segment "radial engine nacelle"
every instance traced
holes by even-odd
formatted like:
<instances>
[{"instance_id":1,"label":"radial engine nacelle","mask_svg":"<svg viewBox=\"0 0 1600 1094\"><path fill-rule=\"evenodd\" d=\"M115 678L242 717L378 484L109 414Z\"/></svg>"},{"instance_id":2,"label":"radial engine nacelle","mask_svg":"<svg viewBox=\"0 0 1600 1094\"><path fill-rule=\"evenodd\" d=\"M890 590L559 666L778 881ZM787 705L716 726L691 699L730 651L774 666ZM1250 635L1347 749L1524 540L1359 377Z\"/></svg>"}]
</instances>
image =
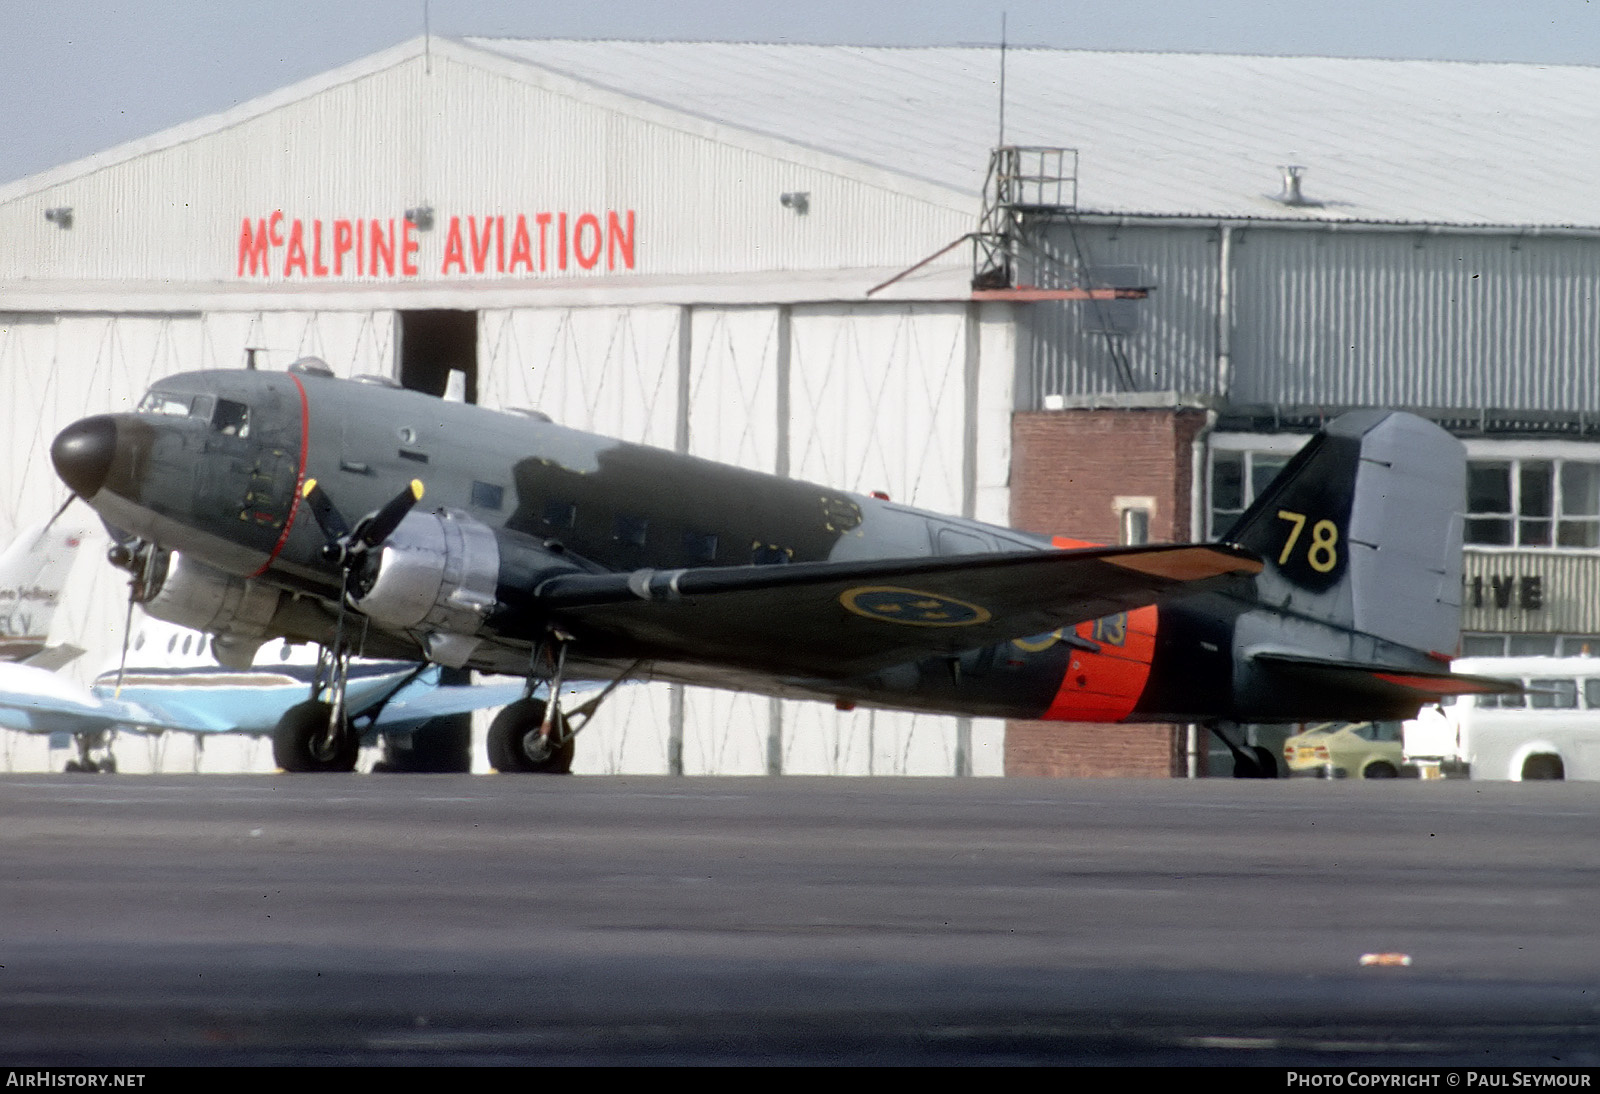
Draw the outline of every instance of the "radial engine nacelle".
<instances>
[{"instance_id":1,"label":"radial engine nacelle","mask_svg":"<svg viewBox=\"0 0 1600 1094\"><path fill-rule=\"evenodd\" d=\"M282 591L260 582L223 573L173 551L159 554L146 585L155 591L141 602L146 613L152 617L214 635L213 651L219 662L231 668L248 668L257 650L271 635L270 626L282 598Z\"/></svg>"},{"instance_id":2,"label":"radial engine nacelle","mask_svg":"<svg viewBox=\"0 0 1600 1094\"><path fill-rule=\"evenodd\" d=\"M444 509L428 513L410 512L374 554L351 592L350 604L378 623L422 634L429 659L454 668L464 665L481 640L476 637L495 605L501 555L494 530L459 510Z\"/></svg>"}]
</instances>

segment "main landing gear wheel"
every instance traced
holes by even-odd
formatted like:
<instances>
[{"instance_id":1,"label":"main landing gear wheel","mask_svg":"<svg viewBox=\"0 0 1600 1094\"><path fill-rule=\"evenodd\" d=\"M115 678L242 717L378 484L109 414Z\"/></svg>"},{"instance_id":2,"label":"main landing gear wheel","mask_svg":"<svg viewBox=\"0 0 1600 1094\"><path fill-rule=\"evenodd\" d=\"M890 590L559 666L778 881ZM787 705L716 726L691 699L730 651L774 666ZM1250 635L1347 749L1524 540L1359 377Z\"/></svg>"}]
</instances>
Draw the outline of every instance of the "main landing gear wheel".
<instances>
[{"instance_id":1,"label":"main landing gear wheel","mask_svg":"<svg viewBox=\"0 0 1600 1094\"><path fill-rule=\"evenodd\" d=\"M570 774L575 752L575 740L570 734L565 718L558 714L549 739L540 733L546 711L546 703L540 699L526 698L509 704L496 716L489 729L487 742L490 764L499 773Z\"/></svg>"},{"instance_id":2,"label":"main landing gear wheel","mask_svg":"<svg viewBox=\"0 0 1600 1094\"><path fill-rule=\"evenodd\" d=\"M355 769L359 741L348 725L338 727L339 731L330 735L329 726L332 710L330 703L311 700L290 707L281 717L273 735L274 760L280 768L289 772L349 772Z\"/></svg>"}]
</instances>

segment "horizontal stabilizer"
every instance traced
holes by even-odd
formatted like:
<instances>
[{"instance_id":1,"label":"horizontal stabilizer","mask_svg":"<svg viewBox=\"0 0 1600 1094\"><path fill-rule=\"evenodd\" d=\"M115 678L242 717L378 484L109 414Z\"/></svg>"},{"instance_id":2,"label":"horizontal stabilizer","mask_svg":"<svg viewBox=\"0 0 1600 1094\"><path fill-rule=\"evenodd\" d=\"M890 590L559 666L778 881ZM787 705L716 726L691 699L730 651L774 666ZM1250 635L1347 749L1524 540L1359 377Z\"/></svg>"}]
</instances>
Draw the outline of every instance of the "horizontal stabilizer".
<instances>
[{"instance_id":1,"label":"horizontal stabilizer","mask_svg":"<svg viewBox=\"0 0 1600 1094\"><path fill-rule=\"evenodd\" d=\"M1253 663L1282 673L1305 684L1363 694L1392 693L1409 701L1429 702L1455 695L1517 693L1524 689L1519 681L1453 673L1445 669L1434 670L1335 660L1288 653L1256 652L1249 656Z\"/></svg>"}]
</instances>

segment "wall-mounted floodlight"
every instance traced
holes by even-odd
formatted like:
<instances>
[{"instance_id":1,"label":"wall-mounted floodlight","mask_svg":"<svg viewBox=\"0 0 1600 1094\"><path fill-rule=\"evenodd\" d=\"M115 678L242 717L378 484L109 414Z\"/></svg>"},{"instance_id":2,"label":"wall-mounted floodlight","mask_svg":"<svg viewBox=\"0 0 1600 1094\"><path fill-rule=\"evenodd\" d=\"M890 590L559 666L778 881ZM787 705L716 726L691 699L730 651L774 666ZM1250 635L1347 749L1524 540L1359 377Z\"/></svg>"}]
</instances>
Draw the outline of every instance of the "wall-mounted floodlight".
<instances>
[{"instance_id":1,"label":"wall-mounted floodlight","mask_svg":"<svg viewBox=\"0 0 1600 1094\"><path fill-rule=\"evenodd\" d=\"M434 225L434 209L428 205L424 205L405 210L404 216L406 220L415 225L418 230L425 231L431 230Z\"/></svg>"},{"instance_id":2,"label":"wall-mounted floodlight","mask_svg":"<svg viewBox=\"0 0 1600 1094\"><path fill-rule=\"evenodd\" d=\"M63 206L46 209L44 213L45 219L63 230L70 229L73 224L73 207Z\"/></svg>"},{"instance_id":3,"label":"wall-mounted floodlight","mask_svg":"<svg viewBox=\"0 0 1600 1094\"><path fill-rule=\"evenodd\" d=\"M785 192L780 195L780 204L784 207L793 210L796 215L806 215L809 210L809 192L798 191L794 192Z\"/></svg>"}]
</instances>

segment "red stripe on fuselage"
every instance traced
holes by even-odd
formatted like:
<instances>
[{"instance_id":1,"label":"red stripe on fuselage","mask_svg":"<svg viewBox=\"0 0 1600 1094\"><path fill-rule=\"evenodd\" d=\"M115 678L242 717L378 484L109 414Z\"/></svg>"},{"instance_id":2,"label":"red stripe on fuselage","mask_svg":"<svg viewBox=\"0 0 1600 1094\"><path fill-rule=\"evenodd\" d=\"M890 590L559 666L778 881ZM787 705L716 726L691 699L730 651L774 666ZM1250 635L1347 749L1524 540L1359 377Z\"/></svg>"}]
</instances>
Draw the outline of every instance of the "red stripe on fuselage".
<instances>
[{"instance_id":1,"label":"red stripe on fuselage","mask_svg":"<svg viewBox=\"0 0 1600 1094\"><path fill-rule=\"evenodd\" d=\"M1053 701L1041 718L1045 720L1100 722L1122 721L1132 713L1148 682L1158 626L1158 610L1152 605L1126 612L1119 642L1110 640L1119 637L1117 627L1104 620L1090 620L1075 626L1075 634L1098 645L1099 652L1074 649ZM1097 545L1056 535L1051 544L1060 549L1086 548Z\"/></svg>"},{"instance_id":2,"label":"red stripe on fuselage","mask_svg":"<svg viewBox=\"0 0 1600 1094\"><path fill-rule=\"evenodd\" d=\"M302 383L293 373L288 373L296 387L300 398L301 437L298 457L297 476L290 510L282 531L268 558L251 577L258 577L266 572L282 551L290 535L302 500L309 443L309 408L307 396Z\"/></svg>"}]
</instances>

